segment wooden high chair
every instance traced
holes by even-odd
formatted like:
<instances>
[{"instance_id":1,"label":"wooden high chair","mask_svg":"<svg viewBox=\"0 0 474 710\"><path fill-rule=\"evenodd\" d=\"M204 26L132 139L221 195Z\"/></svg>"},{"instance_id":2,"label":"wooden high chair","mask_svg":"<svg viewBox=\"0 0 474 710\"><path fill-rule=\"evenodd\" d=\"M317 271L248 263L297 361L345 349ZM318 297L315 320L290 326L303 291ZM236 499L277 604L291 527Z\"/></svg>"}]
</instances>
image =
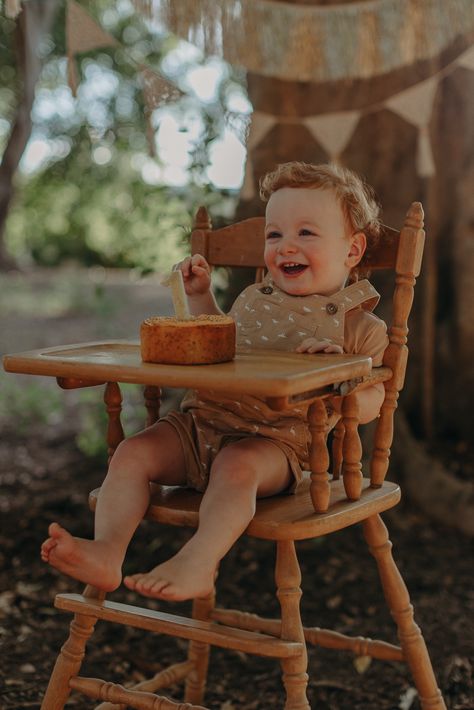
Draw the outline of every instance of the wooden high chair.
<instances>
[{"instance_id":1,"label":"wooden high chair","mask_svg":"<svg viewBox=\"0 0 474 710\"><path fill-rule=\"evenodd\" d=\"M308 420L313 439L310 455L312 474L294 496L278 496L258 501L256 514L245 534L277 542L275 577L282 618L268 619L234 610L216 608L213 597L195 600L191 619L105 600L105 594L88 586L83 595L59 594L54 605L75 614L69 636L57 660L42 706L43 710L60 710L73 689L101 701L101 710L117 708L197 710L202 707L211 645L280 660L286 694L285 710L307 710L307 643L390 661L404 661L409 665L423 710L440 710L446 707L437 685L423 637L415 622L408 592L391 554L391 544L380 513L396 505L400 498L399 486L385 480L393 435L393 417L407 364L407 322L413 299L415 279L419 274L424 242L423 213L420 203L412 203L400 233L387 228L369 265L371 269L391 269L395 271L392 321L382 367L374 369L362 384L384 382L385 398L376 427L370 465L370 478L362 478L360 459L362 451L357 429L357 408L349 382L344 392L343 415L333 435L333 473L328 482L329 457L326 446L326 410L322 398L316 399ZM302 625L299 608L301 575L295 550L295 541L324 535L361 522L369 549L376 561L385 598L398 628L400 646ZM87 641L98 619L189 639L188 658L131 689L95 678L83 678L78 675ZM202 253L212 265L249 266L257 268L257 281L263 276L263 218L253 218L213 232L205 209L200 208L192 238L192 252ZM200 495L191 490L154 486L147 518L162 524L197 526ZM158 689L185 680L185 704L176 703L155 694ZM145 389L150 423L158 417L159 393L155 387ZM120 423L110 423L112 449L121 435ZM98 490L91 493L91 508L95 506ZM118 406L108 406L116 420Z\"/></svg>"}]
</instances>

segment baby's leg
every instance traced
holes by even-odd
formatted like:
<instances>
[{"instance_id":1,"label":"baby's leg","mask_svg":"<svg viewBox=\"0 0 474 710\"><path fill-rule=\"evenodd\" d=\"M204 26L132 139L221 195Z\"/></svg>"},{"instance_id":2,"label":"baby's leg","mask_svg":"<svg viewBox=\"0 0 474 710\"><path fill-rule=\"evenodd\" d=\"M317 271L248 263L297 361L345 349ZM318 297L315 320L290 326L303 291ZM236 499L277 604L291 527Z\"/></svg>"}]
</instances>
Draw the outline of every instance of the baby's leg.
<instances>
[{"instance_id":1,"label":"baby's leg","mask_svg":"<svg viewBox=\"0 0 474 710\"><path fill-rule=\"evenodd\" d=\"M55 522L49 526L49 537L43 544L41 550L42 559L69 576L107 591L113 590L120 584L122 563L129 543L149 504L149 483L153 481L171 485L181 485L185 483L185 463L180 439L174 428L166 422L159 422L140 433L123 441L117 449L111 461L107 475L102 485L95 512L95 530L94 541L74 537Z\"/></svg>"},{"instance_id":2,"label":"baby's leg","mask_svg":"<svg viewBox=\"0 0 474 710\"><path fill-rule=\"evenodd\" d=\"M212 467L209 483L203 497L199 513L199 526L195 534L174 557L145 574L137 574L124 578L125 585L145 595L178 601L207 595L212 589L218 563L246 528L255 514L256 498L275 494L287 488L292 476L287 459L282 450L271 442L262 438L249 438L227 445L217 456Z\"/></svg>"}]
</instances>

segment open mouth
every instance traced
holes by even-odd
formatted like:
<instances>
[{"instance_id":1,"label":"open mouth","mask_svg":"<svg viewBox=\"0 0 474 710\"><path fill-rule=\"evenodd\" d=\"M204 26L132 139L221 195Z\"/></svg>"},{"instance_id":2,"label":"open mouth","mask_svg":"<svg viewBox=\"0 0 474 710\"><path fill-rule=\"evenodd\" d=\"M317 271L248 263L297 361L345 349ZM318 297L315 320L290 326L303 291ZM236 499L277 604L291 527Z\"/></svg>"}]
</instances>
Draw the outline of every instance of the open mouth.
<instances>
[{"instance_id":1,"label":"open mouth","mask_svg":"<svg viewBox=\"0 0 474 710\"><path fill-rule=\"evenodd\" d=\"M289 275L291 276L298 275L307 269L307 265L295 263L291 262L292 263L287 263L280 265L280 269L282 270L285 275Z\"/></svg>"}]
</instances>

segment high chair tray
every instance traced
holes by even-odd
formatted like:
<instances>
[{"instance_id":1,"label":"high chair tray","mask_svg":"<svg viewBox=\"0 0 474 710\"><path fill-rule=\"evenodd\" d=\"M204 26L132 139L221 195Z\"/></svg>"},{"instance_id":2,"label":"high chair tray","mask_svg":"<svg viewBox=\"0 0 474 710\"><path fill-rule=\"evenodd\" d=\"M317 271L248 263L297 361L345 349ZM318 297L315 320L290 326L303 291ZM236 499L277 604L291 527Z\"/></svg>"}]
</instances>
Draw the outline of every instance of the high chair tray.
<instances>
[{"instance_id":1,"label":"high chair tray","mask_svg":"<svg viewBox=\"0 0 474 710\"><path fill-rule=\"evenodd\" d=\"M304 393L318 394L313 391L344 381L362 378L370 374L372 365L371 358L363 355L329 354L304 354L265 350L243 351L237 353L233 361L209 365L171 365L144 363L141 359L139 342L135 340L109 340L60 346L7 355L3 359L4 369L9 372L51 376L71 382L59 382L64 386L81 386L81 381L86 384L98 384L104 382L118 382L169 387L202 389L239 395L245 393L269 399L283 398Z\"/></svg>"}]
</instances>

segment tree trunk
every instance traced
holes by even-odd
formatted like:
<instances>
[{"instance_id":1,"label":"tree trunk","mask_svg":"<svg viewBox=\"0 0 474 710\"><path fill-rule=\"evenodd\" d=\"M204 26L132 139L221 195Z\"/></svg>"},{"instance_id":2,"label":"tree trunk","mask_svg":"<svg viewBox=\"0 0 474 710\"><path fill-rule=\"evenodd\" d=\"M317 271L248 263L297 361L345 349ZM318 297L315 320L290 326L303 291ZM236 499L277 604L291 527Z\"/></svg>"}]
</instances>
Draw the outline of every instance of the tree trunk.
<instances>
[{"instance_id":1,"label":"tree trunk","mask_svg":"<svg viewBox=\"0 0 474 710\"><path fill-rule=\"evenodd\" d=\"M32 128L31 114L34 98L35 88L40 75L42 64L39 51L40 43L46 33L50 32L60 0L29 0L24 6L16 21L15 39L18 68L21 84L21 91L11 131L0 166L0 269L12 268L15 264L6 251L4 236L6 220L14 192L13 180L21 158L30 137Z\"/></svg>"}]
</instances>

